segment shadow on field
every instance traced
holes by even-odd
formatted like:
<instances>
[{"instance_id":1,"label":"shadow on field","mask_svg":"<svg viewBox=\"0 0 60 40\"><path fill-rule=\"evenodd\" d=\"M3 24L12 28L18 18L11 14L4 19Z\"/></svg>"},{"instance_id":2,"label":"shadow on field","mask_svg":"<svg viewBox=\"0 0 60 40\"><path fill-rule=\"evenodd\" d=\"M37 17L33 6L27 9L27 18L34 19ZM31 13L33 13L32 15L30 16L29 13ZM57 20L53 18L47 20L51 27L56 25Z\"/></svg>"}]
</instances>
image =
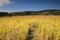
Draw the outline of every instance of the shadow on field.
<instances>
[{"instance_id":1,"label":"shadow on field","mask_svg":"<svg viewBox=\"0 0 60 40\"><path fill-rule=\"evenodd\" d=\"M34 36L33 33L34 35L35 30L37 30L38 26L38 25L34 23L29 25L30 26L28 30L28 34L27 35L26 40L33 40Z\"/></svg>"}]
</instances>

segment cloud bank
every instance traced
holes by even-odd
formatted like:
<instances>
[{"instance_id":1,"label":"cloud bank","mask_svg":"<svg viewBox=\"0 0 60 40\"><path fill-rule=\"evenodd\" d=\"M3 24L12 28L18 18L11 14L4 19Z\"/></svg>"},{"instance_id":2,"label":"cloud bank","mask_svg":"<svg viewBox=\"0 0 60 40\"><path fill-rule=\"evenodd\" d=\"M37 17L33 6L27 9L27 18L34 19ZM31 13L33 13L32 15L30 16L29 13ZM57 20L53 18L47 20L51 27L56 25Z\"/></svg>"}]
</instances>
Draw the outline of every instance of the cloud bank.
<instances>
[{"instance_id":1,"label":"cloud bank","mask_svg":"<svg viewBox=\"0 0 60 40\"><path fill-rule=\"evenodd\" d=\"M11 3L10 0L0 0L0 7L3 7L5 5L9 5Z\"/></svg>"}]
</instances>

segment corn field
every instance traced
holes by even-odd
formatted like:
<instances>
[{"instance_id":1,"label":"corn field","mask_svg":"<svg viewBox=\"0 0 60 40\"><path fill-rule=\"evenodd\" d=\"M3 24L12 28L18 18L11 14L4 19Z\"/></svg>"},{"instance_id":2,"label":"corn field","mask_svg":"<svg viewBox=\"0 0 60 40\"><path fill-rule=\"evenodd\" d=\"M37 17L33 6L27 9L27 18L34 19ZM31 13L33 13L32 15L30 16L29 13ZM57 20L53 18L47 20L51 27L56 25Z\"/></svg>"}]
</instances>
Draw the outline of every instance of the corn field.
<instances>
[{"instance_id":1,"label":"corn field","mask_svg":"<svg viewBox=\"0 0 60 40\"><path fill-rule=\"evenodd\" d=\"M0 17L0 40L60 40L60 16L41 16L37 15L35 16L31 15L33 16L20 16L6 17Z\"/></svg>"}]
</instances>

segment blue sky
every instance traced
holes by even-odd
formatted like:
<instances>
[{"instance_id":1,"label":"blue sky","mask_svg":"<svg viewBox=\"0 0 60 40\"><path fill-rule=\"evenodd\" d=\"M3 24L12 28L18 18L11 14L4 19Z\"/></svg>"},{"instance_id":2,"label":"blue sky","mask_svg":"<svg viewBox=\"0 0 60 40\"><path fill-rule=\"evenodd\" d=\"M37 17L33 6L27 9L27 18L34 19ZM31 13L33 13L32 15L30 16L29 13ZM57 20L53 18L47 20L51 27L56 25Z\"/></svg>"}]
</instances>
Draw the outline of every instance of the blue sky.
<instances>
[{"instance_id":1,"label":"blue sky","mask_svg":"<svg viewBox=\"0 0 60 40\"><path fill-rule=\"evenodd\" d=\"M16 12L19 11L17 12L26 11L37 11L41 10L54 9L59 9L60 11L60 0L9 0L10 2L10 4L6 5L5 3L2 8L1 6L0 9L0 10L6 12Z\"/></svg>"}]
</instances>

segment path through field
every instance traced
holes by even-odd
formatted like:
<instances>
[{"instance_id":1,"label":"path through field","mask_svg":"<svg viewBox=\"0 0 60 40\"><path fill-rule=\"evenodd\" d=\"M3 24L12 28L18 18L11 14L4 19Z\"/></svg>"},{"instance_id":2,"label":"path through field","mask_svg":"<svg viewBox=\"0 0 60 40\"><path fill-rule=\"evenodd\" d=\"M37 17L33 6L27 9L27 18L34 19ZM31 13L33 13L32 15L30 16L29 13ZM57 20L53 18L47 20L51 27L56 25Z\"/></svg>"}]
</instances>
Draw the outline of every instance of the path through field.
<instances>
[{"instance_id":1,"label":"path through field","mask_svg":"<svg viewBox=\"0 0 60 40\"><path fill-rule=\"evenodd\" d=\"M0 40L28 40L26 38L30 36L27 36L31 34L32 36L33 35L32 39L30 40L60 40L60 16L41 16L37 15L33 16L34 15L30 16L20 16L6 17L0 17ZM33 31L34 32L29 32L31 31ZM34 27L34 25L35 25L35 26ZM29 31L29 30L30 30L30 31ZM29 34L29 33L30 33L30 34Z\"/></svg>"}]
</instances>

